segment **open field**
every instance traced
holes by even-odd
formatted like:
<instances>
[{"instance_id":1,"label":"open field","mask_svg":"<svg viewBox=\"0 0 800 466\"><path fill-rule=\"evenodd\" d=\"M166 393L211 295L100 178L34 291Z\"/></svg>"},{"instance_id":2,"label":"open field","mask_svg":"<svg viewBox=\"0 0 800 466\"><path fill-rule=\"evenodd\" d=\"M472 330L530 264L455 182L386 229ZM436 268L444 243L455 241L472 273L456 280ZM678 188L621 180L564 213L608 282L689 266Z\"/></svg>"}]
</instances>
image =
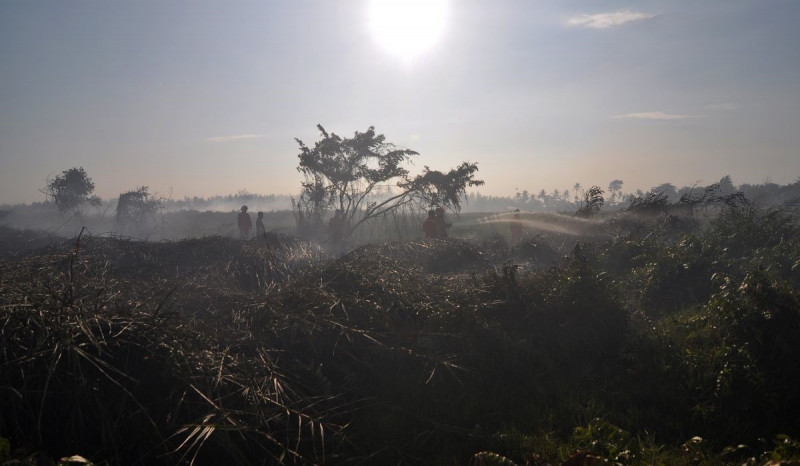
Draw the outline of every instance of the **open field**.
<instances>
[{"instance_id":1,"label":"open field","mask_svg":"<svg viewBox=\"0 0 800 466\"><path fill-rule=\"evenodd\" d=\"M233 220L231 215L189 213L168 222L196 233L175 241L147 242L100 234L102 226L72 237L0 227L0 434L11 450L0 449L0 459L60 458L78 453L93 461L120 464L268 464L275 463L324 464L732 464L800 461L800 392L800 218L792 209L757 209L745 203L687 215L617 213L613 218L585 219L554 214L525 214L526 236L521 244L508 245L508 216L466 215L454 218L451 239L420 240L418 226L408 218L365 231L343 255L332 255L322 245L279 232L258 240L240 241L214 228Z\"/></svg>"},{"instance_id":2,"label":"open field","mask_svg":"<svg viewBox=\"0 0 800 466\"><path fill-rule=\"evenodd\" d=\"M209 1L0 1L0 466L148 465L743 466L800 466L800 1L502 1L407 0L210 2Z\"/></svg>"}]
</instances>

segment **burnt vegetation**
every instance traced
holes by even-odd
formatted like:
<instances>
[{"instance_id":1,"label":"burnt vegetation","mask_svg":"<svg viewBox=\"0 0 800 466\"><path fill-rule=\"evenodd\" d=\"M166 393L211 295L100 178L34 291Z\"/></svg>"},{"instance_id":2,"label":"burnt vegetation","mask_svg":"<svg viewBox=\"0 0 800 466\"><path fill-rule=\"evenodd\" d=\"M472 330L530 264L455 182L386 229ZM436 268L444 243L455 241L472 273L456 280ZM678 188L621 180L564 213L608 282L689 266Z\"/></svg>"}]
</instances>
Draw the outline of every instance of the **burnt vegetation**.
<instances>
[{"instance_id":1,"label":"burnt vegetation","mask_svg":"<svg viewBox=\"0 0 800 466\"><path fill-rule=\"evenodd\" d=\"M68 240L3 228L3 243L32 241L36 249L20 253L6 246L0 269L0 436L3 440L2 459L26 462L80 454L93 461L123 464L385 463L404 464L733 464L799 460L800 372L800 219L792 208L758 208L736 193L723 196L713 187L673 203L656 193L633 201L627 210L591 220L591 235L536 234L514 244L476 232L474 240L444 239L381 242L332 256L313 242L274 232L252 242L210 237L156 243L84 234Z\"/></svg>"}]
</instances>

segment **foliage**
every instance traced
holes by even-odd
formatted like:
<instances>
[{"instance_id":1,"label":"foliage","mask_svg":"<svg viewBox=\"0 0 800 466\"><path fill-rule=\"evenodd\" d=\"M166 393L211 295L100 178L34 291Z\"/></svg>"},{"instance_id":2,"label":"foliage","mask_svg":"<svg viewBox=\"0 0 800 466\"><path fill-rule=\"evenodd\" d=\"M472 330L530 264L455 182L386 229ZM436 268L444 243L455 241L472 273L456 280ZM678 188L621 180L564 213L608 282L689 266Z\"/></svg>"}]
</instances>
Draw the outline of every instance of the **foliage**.
<instances>
[{"instance_id":1,"label":"foliage","mask_svg":"<svg viewBox=\"0 0 800 466\"><path fill-rule=\"evenodd\" d=\"M642 196L632 197L629 205L627 209L630 212L654 214L665 213L669 202L667 194L659 192L651 191Z\"/></svg>"},{"instance_id":2,"label":"foliage","mask_svg":"<svg viewBox=\"0 0 800 466\"><path fill-rule=\"evenodd\" d=\"M155 220L155 217L162 205L161 200L154 197L148 190L148 186L143 186L134 190L120 194L117 204L115 220L117 226L121 232L128 233L142 234L146 233Z\"/></svg>"},{"instance_id":3,"label":"foliage","mask_svg":"<svg viewBox=\"0 0 800 466\"><path fill-rule=\"evenodd\" d=\"M52 178L48 177L45 187L40 191L48 197L52 199L61 215L71 211L79 212L80 205L87 202L96 206L101 202L99 197L92 196L95 186L92 180L85 171L82 166L78 168L71 168Z\"/></svg>"},{"instance_id":4,"label":"foliage","mask_svg":"<svg viewBox=\"0 0 800 466\"><path fill-rule=\"evenodd\" d=\"M303 190L299 198L296 201L293 197L291 201L293 214L295 219L298 235L303 238L312 238L321 239L321 235L323 230L323 216L327 207L331 201L330 196L320 176L314 176L311 180L307 179L303 184Z\"/></svg>"},{"instance_id":5,"label":"foliage","mask_svg":"<svg viewBox=\"0 0 800 466\"><path fill-rule=\"evenodd\" d=\"M326 131L322 126L317 125L322 137L311 148L297 138L300 148L298 169L305 177L302 194L294 206L299 226L310 225L310 229L319 229L325 209L332 208L342 210L347 227L345 237L365 222L408 205L426 208L434 204L458 210L467 186L478 186L484 183L474 178L478 165L464 162L458 167L445 173L431 170L426 166L422 174L412 177L404 166L418 152L408 149L402 149L386 141L385 136L376 133L374 127L370 127L364 132L356 132L352 138L344 138ZM392 185L399 190L383 196L378 196L378 189Z\"/></svg>"},{"instance_id":6,"label":"foliage","mask_svg":"<svg viewBox=\"0 0 800 466\"><path fill-rule=\"evenodd\" d=\"M641 301L645 312L652 316L657 316L661 313L675 311L683 306L699 304L708 299L711 289L711 270L719 252L713 245L693 235L687 235L678 242L657 251L638 273L642 280ZM717 262L717 266L723 265Z\"/></svg>"},{"instance_id":7,"label":"foliage","mask_svg":"<svg viewBox=\"0 0 800 466\"><path fill-rule=\"evenodd\" d=\"M584 199L582 204L577 210L576 214L581 217L590 217L599 212L605 201L603 196L604 192L599 186L591 186L584 194Z\"/></svg>"},{"instance_id":8,"label":"foliage","mask_svg":"<svg viewBox=\"0 0 800 466\"><path fill-rule=\"evenodd\" d=\"M800 347L795 343L800 327L800 297L786 284L771 277L765 270L756 269L748 272L740 282L727 276L715 277L719 287L702 311L695 332L688 337L693 346L702 339L707 346L686 363L701 383L703 390L697 400L696 413L718 426L717 434L731 441L746 435L749 425L734 421L733 411L748 416L751 422L771 432L792 429L800 411L800 401L791 394L800 380ZM703 379L703 375L714 374L713 378Z\"/></svg>"},{"instance_id":9,"label":"foliage","mask_svg":"<svg viewBox=\"0 0 800 466\"><path fill-rule=\"evenodd\" d=\"M616 180L611 181L608 187L608 189L611 194L610 204L614 204L622 201L622 191L623 181L618 179L614 179Z\"/></svg>"},{"instance_id":10,"label":"foliage","mask_svg":"<svg viewBox=\"0 0 800 466\"><path fill-rule=\"evenodd\" d=\"M640 212L622 211L609 220L547 215L550 220L577 227L562 235L533 235L529 245L509 247L496 238L393 241L361 247L334 258L312 243L281 235L245 242L213 237L161 244L88 236L0 261L0 392L0 436L56 459L79 450L95 461L170 463L183 462L245 464L256 462L438 464L747 464L798 460L800 345L800 219L787 209L760 209L732 197L712 195L722 200L694 204L710 218L689 216L688 232L665 224L671 210L633 228L627 217L643 217Z\"/></svg>"},{"instance_id":11,"label":"foliage","mask_svg":"<svg viewBox=\"0 0 800 466\"><path fill-rule=\"evenodd\" d=\"M303 256L301 246L290 259L281 247L252 248L220 238L182 243L174 247L98 238L79 238L76 243L57 246L47 254L1 265L4 284L0 291L0 302L3 306L0 366L4 396L0 398L0 430L29 450L42 450L55 457L75 449L116 462L175 463L204 457L204 462L243 463L249 458L316 457L315 449L324 448L322 424L325 401L304 390L312 381L295 382L286 378L276 366L269 351L242 339L229 320L222 335L213 331L212 315L205 315L205 325L195 326L180 318L181 313L221 306L229 313L238 306L236 291L251 285L255 276L279 278L281 264L294 263ZM328 441L336 436L336 426L324 423ZM133 286L143 280L152 280L154 288ZM230 251L239 261L228 262Z\"/></svg>"}]
</instances>

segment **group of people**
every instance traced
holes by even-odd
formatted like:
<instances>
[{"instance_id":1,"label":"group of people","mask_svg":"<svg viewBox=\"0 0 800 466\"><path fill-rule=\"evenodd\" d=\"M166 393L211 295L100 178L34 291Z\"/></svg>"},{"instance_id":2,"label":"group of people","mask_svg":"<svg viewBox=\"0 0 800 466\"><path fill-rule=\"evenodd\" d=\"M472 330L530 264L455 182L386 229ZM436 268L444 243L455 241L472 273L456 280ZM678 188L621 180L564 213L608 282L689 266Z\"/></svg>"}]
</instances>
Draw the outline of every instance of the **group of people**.
<instances>
[{"instance_id":1,"label":"group of people","mask_svg":"<svg viewBox=\"0 0 800 466\"><path fill-rule=\"evenodd\" d=\"M250 237L250 233L252 229L252 221L250 216L247 212L248 208L245 204L240 209L237 219L238 226L240 231L240 238L246 239ZM256 238L263 238L266 234L265 226L263 222L263 212L257 212L256 229Z\"/></svg>"},{"instance_id":2,"label":"group of people","mask_svg":"<svg viewBox=\"0 0 800 466\"><path fill-rule=\"evenodd\" d=\"M444 217L444 210L441 206L428 211L428 218L423 222L422 227L426 238L444 238L448 237L447 228L451 227L452 223L447 223Z\"/></svg>"},{"instance_id":3,"label":"group of people","mask_svg":"<svg viewBox=\"0 0 800 466\"><path fill-rule=\"evenodd\" d=\"M447 229L453 225L447 222L444 217L445 211L441 206L428 211L428 217L422 224L423 232L426 238L444 238L448 237ZM346 220L341 209L337 209L328 224L328 237L332 245L337 246L343 243L345 235ZM237 221L240 232L240 238L249 238L253 226L247 205L242 205ZM523 228L519 209L516 209L509 225L512 244L521 240ZM263 238L266 234L265 226L263 222L264 212L258 212L256 223L256 238Z\"/></svg>"}]
</instances>

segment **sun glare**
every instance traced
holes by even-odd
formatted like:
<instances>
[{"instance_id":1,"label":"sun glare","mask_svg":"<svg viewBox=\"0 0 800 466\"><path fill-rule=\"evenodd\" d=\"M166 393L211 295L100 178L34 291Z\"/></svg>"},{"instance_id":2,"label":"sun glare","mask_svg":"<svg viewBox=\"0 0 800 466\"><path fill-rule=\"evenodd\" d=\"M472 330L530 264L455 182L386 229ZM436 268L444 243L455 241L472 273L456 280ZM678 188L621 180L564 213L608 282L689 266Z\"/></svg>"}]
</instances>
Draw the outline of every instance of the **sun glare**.
<instances>
[{"instance_id":1,"label":"sun glare","mask_svg":"<svg viewBox=\"0 0 800 466\"><path fill-rule=\"evenodd\" d=\"M370 29L379 45L388 52L400 58L409 63L432 48L443 35L445 28L447 8L447 0L371 0L369 6L369 21Z\"/></svg>"}]
</instances>

